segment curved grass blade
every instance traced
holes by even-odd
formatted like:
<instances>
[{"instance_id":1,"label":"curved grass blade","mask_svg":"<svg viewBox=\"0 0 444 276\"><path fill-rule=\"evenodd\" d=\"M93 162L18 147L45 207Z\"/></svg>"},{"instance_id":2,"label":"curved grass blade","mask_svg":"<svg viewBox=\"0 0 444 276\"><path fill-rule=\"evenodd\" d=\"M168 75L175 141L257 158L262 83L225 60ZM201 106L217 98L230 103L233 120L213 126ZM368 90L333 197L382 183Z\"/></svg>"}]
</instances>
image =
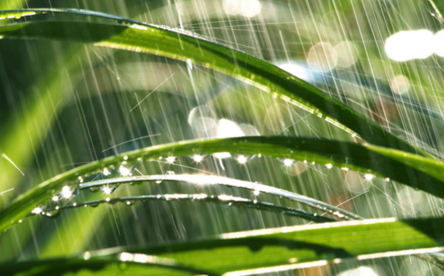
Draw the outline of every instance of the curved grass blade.
<instances>
[{"instance_id":1,"label":"curved grass blade","mask_svg":"<svg viewBox=\"0 0 444 276\"><path fill-rule=\"evenodd\" d=\"M373 144L430 157L427 153L413 146L407 142L388 132L382 127L352 109L298 78L267 62L238 51L207 40L193 33L171 28L146 24L140 22L102 13L82 10L31 9L27 10L17 10L1 11L6 14L14 13L21 14L26 12L62 14L75 14L83 22L58 20L52 21L18 23L0 28L0 36L7 38L30 38L84 42L107 47L154 54L189 62L219 71L252 85L285 101L315 114L336 126L349 132L354 137L358 134L365 140ZM97 18L110 20L108 24L103 23L85 22L85 18ZM117 21L128 25L116 24Z\"/></svg>"},{"instance_id":2,"label":"curved grass blade","mask_svg":"<svg viewBox=\"0 0 444 276\"><path fill-rule=\"evenodd\" d=\"M218 275L255 275L259 273L291 270L303 267L324 265L342 258L355 258L359 260L406 255L429 253L442 251L444 242L442 235L444 228L444 220L440 218L430 218L403 220L391 218L316 224L249 231L224 234L213 239L189 241L164 245L139 247L135 248L117 248L105 249L94 252L86 252L90 260L76 262L79 268L88 268L89 262L93 263L98 261L114 263L118 260L130 264L137 260L171 260L175 265L191 269L202 270ZM15 269L24 272L40 263L37 261L28 263L24 262L15 265ZM145 275L152 275L147 270ZM0 266L3 271L6 266ZM41 263L52 262L48 260Z\"/></svg>"},{"instance_id":3,"label":"curved grass blade","mask_svg":"<svg viewBox=\"0 0 444 276\"><path fill-rule=\"evenodd\" d=\"M35 261L22 262L11 264L6 264L0 265L1 270L3 275L25 275L29 276L44 275L82 275L86 271L95 275L119 275L122 273L125 275L174 275L218 275L201 270L188 268L175 264L174 260L164 258L149 256L142 254L136 254L137 259L121 261L117 256L112 256L101 258L89 258L87 252L82 259L78 257L50 259Z\"/></svg>"},{"instance_id":4,"label":"curved grass blade","mask_svg":"<svg viewBox=\"0 0 444 276\"><path fill-rule=\"evenodd\" d=\"M76 183L78 176L101 171L108 166L145 159L157 159L162 156L172 156L226 152L248 154L259 154L279 158L290 158L349 168L358 171L383 176L430 193L444 199L444 164L438 161L408 153L369 145L363 145L333 140L301 137L256 137L241 137L220 139L189 141L157 146L141 149L110 157L81 166L54 177L40 184L17 198L7 207L0 212L0 231L4 231L13 225L21 218L29 214L35 206L47 200L61 189L64 185Z\"/></svg>"},{"instance_id":5,"label":"curved grass blade","mask_svg":"<svg viewBox=\"0 0 444 276\"><path fill-rule=\"evenodd\" d=\"M153 181L163 181L186 182L201 185L219 185L231 187L247 189L277 196L289 199L306 205L342 219L350 220L363 218L361 217L342 209L312 198L292 192L267 185L218 176L193 174L192 175L184 174L182 175L160 175L138 176L118 178L106 179L79 184L80 189L84 189L102 186L112 184L118 184L142 182Z\"/></svg>"},{"instance_id":6,"label":"curved grass blade","mask_svg":"<svg viewBox=\"0 0 444 276\"><path fill-rule=\"evenodd\" d=\"M220 204L242 208L247 208L279 213L284 215L302 218L315 222L331 222L336 220L330 218L316 215L306 211L294 208L277 205L271 203L258 201L245 198L222 194L217 196L204 194L160 194L156 195L147 195L113 198L109 198L101 200L88 201L80 203L76 203L76 205L69 205L61 206L56 209L45 209L42 213L43 216L52 217L58 216L61 210L92 206L90 207L96 207L101 204L107 203L112 204L119 202L129 206L139 201L143 202L150 201L188 201L197 202L195 201ZM33 217L35 214L31 214Z\"/></svg>"}]
</instances>

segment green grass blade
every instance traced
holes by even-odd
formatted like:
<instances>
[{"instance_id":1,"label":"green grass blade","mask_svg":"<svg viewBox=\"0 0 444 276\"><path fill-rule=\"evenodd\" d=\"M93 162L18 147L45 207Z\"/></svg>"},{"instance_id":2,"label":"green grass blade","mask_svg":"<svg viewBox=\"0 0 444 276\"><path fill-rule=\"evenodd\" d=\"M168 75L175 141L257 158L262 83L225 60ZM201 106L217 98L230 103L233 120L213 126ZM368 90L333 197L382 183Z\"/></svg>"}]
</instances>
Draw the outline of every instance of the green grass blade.
<instances>
[{"instance_id":1,"label":"green grass blade","mask_svg":"<svg viewBox=\"0 0 444 276\"><path fill-rule=\"evenodd\" d=\"M72 259L60 259L67 261L76 262L78 267L88 269L88 265L98 262L105 262L114 263L120 261L124 262L129 266L138 261L161 260L167 260L175 265L191 269L208 271L214 274L220 274L243 270L241 275L249 275L258 273L259 269L264 273L268 267L269 272L278 270L283 271L311 265L325 265L329 262L344 258L355 258L359 260L402 255L441 251L443 243L444 220L440 218L432 218L401 220L390 218L357 221L325 223L313 225L307 225L258 230L224 234L214 239L189 241L164 245L134 248L115 248L86 253L88 260ZM25 263L13 265L17 272L23 272L40 266L38 262ZM51 263L51 259L40 262L40 264ZM144 275L151 275L147 268ZM69 266L63 266L68 270L73 268ZM51 266L47 266L47 270L51 271ZM9 266L2 266L2 271Z\"/></svg>"},{"instance_id":2,"label":"green grass blade","mask_svg":"<svg viewBox=\"0 0 444 276\"><path fill-rule=\"evenodd\" d=\"M227 195L188 194L157 194L155 195L146 195L123 197L105 199L82 202L75 205L66 205L62 206L58 209L54 209L46 210L46 215L49 217L53 217L59 215L60 211L64 210L91 206L96 207L101 204L107 204L105 203L113 204L120 202L126 205L132 205L140 201L144 202L149 201L168 201L172 200L176 201L203 202L233 206L243 208L253 209L279 213L284 215L306 219L315 222L331 222L336 220L324 216L316 215L306 211L294 208L277 205L267 202L263 202L246 198L238 197Z\"/></svg>"},{"instance_id":3,"label":"green grass blade","mask_svg":"<svg viewBox=\"0 0 444 276\"><path fill-rule=\"evenodd\" d=\"M238 51L207 40L189 32L141 23L139 22L101 13L78 10L64 10L34 9L31 10L3 11L7 13L16 12L18 14L31 11L38 13L43 13L47 12L63 14L75 14L80 20L88 18L97 18L110 20L108 24L103 23L64 21L31 22L14 24L0 28L0 36L7 38L31 38L95 43L95 45L140 52L145 52L185 61L216 70L248 83L285 101L317 115L328 122L349 132L351 136L359 135L365 140L373 144L427 156L429 155L394 135L388 132L382 127L333 98L298 78L267 62ZM127 24L117 24L118 22Z\"/></svg>"},{"instance_id":4,"label":"green grass blade","mask_svg":"<svg viewBox=\"0 0 444 276\"><path fill-rule=\"evenodd\" d=\"M162 258L150 258L148 262L144 263L140 262L123 262L116 258L96 258L88 260L76 257L74 258L66 258L50 259L38 261L20 262L1 266L1 270L4 275L16 276L53 275L102 275L106 276L111 275L119 275L123 273L126 275L148 275L152 276L156 275L160 276L167 275L217 275L200 270L188 268L170 263L173 261Z\"/></svg>"},{"instance_id":5,"label":"green grass blade","mask_svg":"<svg viewBox=\"0 0 444 276\"><path fill-rule=\"evenodd\" d=\"M363 219L363 218L352 213L309 197L285 190L261 184L224 177L208 175L201 175L197 174L191 175L185 174L183 175L180 174L176 175L160 175L138 176L126 177L100 180L79 184L80 189L84 189L109 185L118 184L154 181L162 181L185 182L200 185L218 185L235 188L249 189L250 190L273 195L289 199L308 206L337 217L337 218L349 220L358 219Z\"/></svg>"},{"instance_id":6,"label":"green grass blade","mask_svg":"<svg viewBox=\"0 0 444 276\"><path fill-rule=\"evenodd\" d=\"M81 166L59 175L40 184L31 190L17 198L6 208L0 212L0 231L6 230L21 218L29 214L34 207L43 202L59 191L64 185L73 184L78 185L77 178L82 175L102 171L104 167L120 165L122 161L135 162L142 159L156 159L162 156L175 156L195 154L200 153L204 154L208 153L225 152L249 154L259 154L279 158L290 158L349 168L361 172L370 173L403 183L412 187L420 189L439 197L444 198L444 164L438 161L416 155L390 149L333 140L301 137L280 137L276 136L266 137L256 136L182 142L156 146L137 150L119 155L110 157Z\"/></svg>"}]
</instances>

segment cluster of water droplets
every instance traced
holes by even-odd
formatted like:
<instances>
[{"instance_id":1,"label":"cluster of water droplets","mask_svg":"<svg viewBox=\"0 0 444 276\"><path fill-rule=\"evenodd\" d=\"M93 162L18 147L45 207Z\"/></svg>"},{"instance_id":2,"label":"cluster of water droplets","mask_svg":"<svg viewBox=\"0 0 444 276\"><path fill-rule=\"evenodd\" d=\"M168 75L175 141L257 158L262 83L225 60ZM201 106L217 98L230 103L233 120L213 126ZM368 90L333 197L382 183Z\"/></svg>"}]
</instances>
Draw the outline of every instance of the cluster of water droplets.
<instances>
[{"instance_id":1,"label":"cluster of water droplets","mask_svg":"<svg viewBox=\"0 0 444 276\"><path fill-rule=\"evenodd\" d=\"M140 160L139 159L135 162L129 162L126 155L119 164L107 166L96 172L79 176L74 180L66 183L59 191L55 191L51 198L42 204L40 204L33 209L30 215L41 215L45 217L52 218L57 217L63 209L79 207L80 206L86 206L96 207L101 203L97 202L92 202L89 204L76 202L77 197L82 193L82 185L91 181L102 180L105 184L98 186L89 187L88 191L95 193L99 191L108 198L104 199L109 201L109 196L115 192L119 186L119 184L107 184L107 180L117 178L132 176L137 164Z\"/></svg>"},{"instance_id":2,"label":"cluster of water droplets","mask_svg":"<svg viewBox=\"0 0 444 276\"><path fill-rule=\"evenodd\" d=\"M55 192L50 199L44 203L37 206L32 210L30 215L40 215L50 218L54 218L58 216L62 210L71 208L82 207L96 207L103 203L113 204L120 202L128 206L133 206L137 201L158 200L162 200L166 201L175 200L189 200L216 201L225 203L229 206L242 204L247 207L274 211L281 208L281 214L300 215L303 211L299 210L295 211L284 207L277 207L272 204L257 201L261 191L253 189L251 192L252 199L242 198L224 194L217 195L199 194L164 194L128 197L120 197L112 198L111 195L116 192L120 185L125 183L130 184L140 184L144 182L154 182L159 185L164 180L183 181L188 182L186 177L181 180L180 174L177 179L171 176L175 175L174 170L167 170L164 177L139 179L139 175L133 177L134 172L138 172L136 167L143 158L139 158L135 161L130 161L126 155L120 163L104 167L94 173L78 176L76 180L66 184L60 190ZM298 174L303 172L310 166L322 166L314 161L302 160L297 160L290 158L276 158L290 174ZM234 153L229 155L237 164L244 165L256 158L263 158L262 153L252 154ZM324 212L323 214L309 213L314 217L322 216L328 213L339 219L348 219L347 215L321 205L313 207ZM105 198L93 201L76 200L76 198L84 189L94 193L101 192ZM187 156L196 164L200 164L210 157L214 159L218 159L217 155L212 155L196 153ZM179 157L171 155L167 155L150 161L157 161L165 164L172 165L179 163ZM202 178L198 183L194 180L188 180L195 184L217 184L208 179ZM370 182L376 175L369 173L360 173L361 177ZM323 165L328 170L334 167L333 163L328 163ZM349 167L337 167L344 172L349 172ZM384 181L389 181L388 177Z\"/></svg>"}]
</instances>

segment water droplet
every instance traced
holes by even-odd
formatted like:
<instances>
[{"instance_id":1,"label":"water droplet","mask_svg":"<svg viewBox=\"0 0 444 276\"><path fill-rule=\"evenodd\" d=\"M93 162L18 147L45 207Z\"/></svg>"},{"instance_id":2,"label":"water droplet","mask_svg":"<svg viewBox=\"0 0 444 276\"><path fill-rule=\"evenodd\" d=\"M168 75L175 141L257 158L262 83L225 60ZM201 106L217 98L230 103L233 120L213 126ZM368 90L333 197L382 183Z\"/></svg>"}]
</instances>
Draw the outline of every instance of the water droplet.
<instances>
[{"instance_id":1,"label":"water droplet","mask_svg":"<svg viewBox=\"0 0 444 276\"><path fill-rule=\"evenodd\" d=\"M100 205L99 204L98 202L92 202L94 203L90 203L91 208L92 207L95 208Z\"/></svg>"},{"instance_id":2,"label":"water droplet","mask_svg":"<svg viewBox=\"0 0 444 276\"><path fill-rule=\"evenodd\" d=\"M117 187L118 186L111 185L108 185L100 187L100 189L103 193L108 195L114 193L116 191Z\"/></svg>"},{"instance_id":3,"label":"water droplet","mask_svg":"<svg viewBox=\"0 0 444 276\"><path fill-rule=\"evenodd\" d=\"M390 177L389 179L388 177L384 179L387 183L388 182L390 181Z\"/></svg>"},{"instance_id":4,"label":"water droplet","mask_svg":"<svg viewBox=\"0 0 444 276\"><path fill-rule=\"evenodd\" d=\"M326 164L327 169L331 169L333 166L333 165L329 163L330 164Z\"/></svg>"},{"instance_id":5,"label":"water droplet","mask_svg":"<svg viewBox=\"0 0 444 276\"><path fill-rule=\"evenodd\" d=\"M252 193L254 194L252 195L258 196L260 193L260 191L256 190L255 189Z\"/></svg>"},{"instance_id":6,"label":"water droplet","mask_svg":"<svg viewBox=\"0 0 444 276\"><path fill-rule=\"evenodd\" d=\"M60 212L59 210L50 210L52 211L47 211L45 214L46 217L49 218L57 218L55 217L59 216Z\"/></svg>"},{"instance_id":7,"label":"water droplet","mask_svg":"<svg viewBox=\"0 0 444 276\"><path fill-rule=\"evenodd\" d=\"M240 164L245 164L255 156L253 156L245 154L237 154L233 156L236 161Z\"/></svg>"},{"instance_id":8,"label":"water droplet","mask_svg":"<svg viewBox=\"0 0 444 276\"><path fill-rule=\"evenodd\" d=\"M278 158L278 160L284 164L284 165L288 167L292 165L295 161L292 159L284 159Z\"/></svg>"},{"instance_id":9,"label":"water droplet","mask_svg":"<svg viewBox=\"0 0 444 276\"><path fill-rule=\"evenodd\" d=\"M350 170L346 167L342 167L341 170L345 171L349 171Z\"/></svg>"},{"instance_id":10,"label":"water droplet","mask_svg":"<svg viewBox=\"0 0 444 276\"><path fill-rule=\"evenodd\" d=\"M61 191L61 193L60 193L62 197L68 199L72 196L72 192L69 186L64 186ZM79 179L81 178L80 176Z\"/></svg>"},{"instance_id":11,"label":"water droplet","mask_svg":"<svg viewBox=\"0 0 444 276\"><path fill-rule=\"evenodd\" d=\"M52 201L56 201L55 202L59 200L60 199L59 196L55 195L51 197Z\"/></svg>"},{"instance_id":12,"label":"water droplet","mask_svg":"<svg viewBox=\"0 0 444 276\"><path fill-rule=\"evenodd\" d=\"M72 204L75 208L77 205L77 203L75 202Z\"/></svg>"},{"instance_id":13,"label":"water droplet","mask_svg":"<svg viewBox=\"0 0 444 276\"><path fill-rule=\"evenodd\" d=\"M128 206L130 206L135 204L137 202L134 200L128 200L124 203Z\"/></svg>"},{"instance_id":14,"label":"water droplet","mask_svg":"<svg viewBox=\"0 0 444 276\"><path fill-rule=\"evenodd\" d=\"M126 167L122 165L119 168L119 173L123 176L127 176L131 175L131 170Z\"/></svg>"},{"instance_id":15,"label":"water droplet","mask_svg":"<svg viewBox=\"0 0 444 276\"><path fill-rule=\"evenodd\" d=\"M128 156L124 156L123 158L125 161L128 160Z\"/></svg>"},{"instance_id":16,"label":"water droplet","mask_svg":"<svg viewBox=\"0 0 444 276\"><path fill-rule=\"evenodd\" d=\"M104 168L102 173L104 176L108 176L112 173L106 168Z\"/></svg>"},{"instance_id":17,"label":"water droplet","mask_svg":"<svg viewBox=\"0 0 444 276\"><path fill-rule=\"evenodd\" d=\"M176 158L177 157L171 156L170 156L166 158L167 163L169 164L173 164L175 162Z\"/></svg>"},{"instance_id":18,"label":"water droplet","mask_svg":"<svg viewBox=\"0 0 444 276\"><path fill-rule=\"evenodd\" d=\"M194 162L199 163L203 161L206 157L208 155L195 154L193 155L188 156L194 161Z\"/></svg>"},{"instance_id":19,"label":"water droplet","mask_svg":"<svg viewBox=\"0 0 444 276\"><path fill-rule=\"evenodd\" d=\"M367 180L372 180L374 177L374 175L370 174L364 174L364 178Z\"/></svg>"},{"instance_id":20,"label":"water droplet","mask_svg":"<svg viewBox=\"0 0 444 276\"><path fill-rule=\"evenodd\" d=\"M158 180L154 183L158 184L162 183L162 180Z\"/></svg>"},{"instance_id":21,"label":"water droplet","mask_svg":"<svg viewBox=\"0 0 444 276\"><path fill-rule=\"evenodd\" d=\"M166 174L169 175L175 175L175 172L173 171L167 171Z\"/></svg>"},{"instance_id":22,"label":"water droplet","mask_svg":"<svg viewBox=\"0 0 444 276\"><path fill-rule=\"evenodd\" d=\"M42 208L39 207L35 207L31 212L34 214L39 214L43 212Z\"/></svg>"}]
</instances>

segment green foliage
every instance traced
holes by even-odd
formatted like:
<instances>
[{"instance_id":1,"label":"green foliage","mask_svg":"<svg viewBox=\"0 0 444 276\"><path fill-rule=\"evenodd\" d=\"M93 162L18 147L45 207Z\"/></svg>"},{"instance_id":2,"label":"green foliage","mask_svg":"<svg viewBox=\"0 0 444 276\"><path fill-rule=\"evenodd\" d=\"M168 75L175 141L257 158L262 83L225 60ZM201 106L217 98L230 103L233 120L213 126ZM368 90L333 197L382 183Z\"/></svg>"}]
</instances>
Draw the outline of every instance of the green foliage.
<instances>
[{"instance_id":1,"label":"green foliage","mask_svg":"<svg viewBox=\"0 0 444 276\"><path fill-rule=\"evenodd\" d=\"M210 69L267 93L273 99L300 109L316 119L339 131L338 139L262 135L174 142L136 149L114 154L65 171L23 191L13 199L4 200L0 213L0 231L12 230L29 215L56 217L62 210L101 205L90 218L90 222L79 222L89 233L79 234L80 244L63 252L53 246L55 238L48 242L49 247L41 256L49 255L56 258L2 264L0 270L9 275L68 275L73 272L82 275L119 273L153 275L183 273L217 275L239 270L252 270L247 273L258 273L267 268L289 270L313 265L322 266L348 258L363 259L439 251L442 241L442 218L392 219L378 219L364 220L360 216L331 204L283 189L247 181L201 174L195 179L189 174L162 175L147 165L147 175L133 176L136 164L147 164L151 161L164 160L171 165L180 156L204 156L227 152L234 156L258 156L255 158L279 158L290 168L295 160L345 171L351 170L367 175L371 181L374 176L401 183L439 198L444 198L444 164L425 151L414 146L330 95L266 61L183 30L148 24L116 16L83 10L29 9L0 11L0 16L14 21L0 26L0 38L5 39L33 39L91 44L107 48L154 55L171 60L186 62L189 75L192 67ZM122 202L131 206L137 201L155 200L167 202L172 198L198 201L199 195L203 195L201 202L249 208L296 217L307 221L323 223L230 233L177 242L166 242L136 247L120 247L83 252L89 237L106 213L102 205ZM15 116L3 129L0 139L0 150L4 159L0 163L2 187L5 190L18 187L20 174L13 166L23 167L30 163L36 146L45 140L47 123L54 124L65 101L77 95L63 89L66 80L62 75L80 71L84 60L91 62L90 51L74 46L65 53L61 63L42 75L36 85L45 91L37 99L27 100L27 109L22 116ZM89 190L108 189L104 194L111 194L118 185L144 183L160 181L245 189L256 196L260 193L296 202L301 208L236 196L202 194L185 191L172 194L142 195L131 196L103 197L92 194L78 195ZM74 222L70 222L57 235L66 236L69 229L76 229ZM64 206L56 206L50 200L56 201L69 199ZM254 105L257 99L240 93ZM151 94L171 78L173 74L153 89ZM141 104L136 95L137 103L129 112L135 110ZM102 96L99 91L100 106L105 110ZM21 236L24 241L32 232L27 232ZM122 217L128 216L129 211L122 211ZM123 165L127 173L118 172ZM214 84L209 80L205 89ZM74 76L70 81L82 79ZM193 78L191 88L196 89ZM61 102L53 103L58 96ZM76 197L74 204L68 201Z\"/></svg>"}]
</instances>

